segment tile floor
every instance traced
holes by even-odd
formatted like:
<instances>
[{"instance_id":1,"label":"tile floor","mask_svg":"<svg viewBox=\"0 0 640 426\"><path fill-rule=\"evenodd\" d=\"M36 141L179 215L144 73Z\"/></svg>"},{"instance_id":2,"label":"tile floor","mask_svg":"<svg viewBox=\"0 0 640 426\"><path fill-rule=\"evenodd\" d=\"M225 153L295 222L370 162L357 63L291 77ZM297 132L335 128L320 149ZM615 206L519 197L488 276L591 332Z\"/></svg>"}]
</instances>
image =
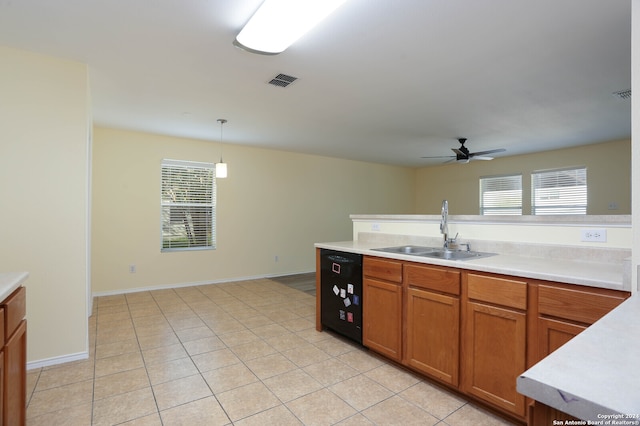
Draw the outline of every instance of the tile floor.
<instances>
[{"instance_id":1,"label":"tile floor","mask_svg":"<svg viewBox=\"0 0 640 426\"><path fill-rule=\"evenodd\" d=\"M28 371L27 420L28 425L226 425L452 425L505 425L509 423L393 365L332 333L315 331L315 300L313 296L268 279L151 291L95 298L94 314L90 319L90 358L85 360Z\"/></svg>"}]
</instances>

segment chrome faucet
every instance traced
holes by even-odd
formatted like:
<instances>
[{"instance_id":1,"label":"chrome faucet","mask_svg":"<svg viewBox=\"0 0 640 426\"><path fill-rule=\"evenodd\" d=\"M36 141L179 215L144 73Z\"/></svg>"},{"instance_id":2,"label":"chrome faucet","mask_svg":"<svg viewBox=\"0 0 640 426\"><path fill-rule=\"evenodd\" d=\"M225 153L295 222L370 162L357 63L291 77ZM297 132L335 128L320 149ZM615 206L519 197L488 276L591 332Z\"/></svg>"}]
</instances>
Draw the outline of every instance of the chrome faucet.
<instances>
[{"instance_id":1,"label":"chrome faucet","mask_svg":"<svg viewBox=\"0 0 640 426\"><path fill-rule=\"evenodd\" d=\"M444 248L447 248L448 244L448 207L448 201L443 199L441 210L441 215L440 232L444 237Z\"/></svg>"}]
</instances>

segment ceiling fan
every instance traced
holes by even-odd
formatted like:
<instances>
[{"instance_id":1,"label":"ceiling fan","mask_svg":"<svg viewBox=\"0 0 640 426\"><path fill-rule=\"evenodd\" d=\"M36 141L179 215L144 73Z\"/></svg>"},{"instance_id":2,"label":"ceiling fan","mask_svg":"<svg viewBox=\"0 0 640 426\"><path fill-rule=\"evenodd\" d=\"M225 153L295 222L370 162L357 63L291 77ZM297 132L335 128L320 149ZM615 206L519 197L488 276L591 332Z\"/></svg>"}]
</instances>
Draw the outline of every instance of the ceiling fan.
<instances>
[{"instance_id":1,"label":"ceiling fan","mask_svg":"<svg viewBox=\"0 0 640 426\"><path fill-rule=\"evenodd\" d=\"M461 146L460 148L452 148L452 151L456 154L452 156L445 156L423 157L420 158L452 158L444 163L447 163L455 161L461 163L467 163L472 160L493 160L493 157L487 156L490 154L507 151L503 148L477 152L469 152L468 148L464 145L467 140L466 138L459 138L458 140Z\"/></svg>"}]
</instances>

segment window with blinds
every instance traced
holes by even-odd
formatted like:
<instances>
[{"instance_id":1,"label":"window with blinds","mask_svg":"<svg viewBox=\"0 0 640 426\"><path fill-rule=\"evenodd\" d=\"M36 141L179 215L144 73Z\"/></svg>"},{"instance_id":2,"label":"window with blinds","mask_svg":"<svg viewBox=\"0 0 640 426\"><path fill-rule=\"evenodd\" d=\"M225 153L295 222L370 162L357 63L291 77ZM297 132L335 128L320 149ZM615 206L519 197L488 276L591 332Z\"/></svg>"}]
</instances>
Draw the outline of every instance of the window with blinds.
<instances>
[{"instance_id":1,"label":"window with blinds","mask_svg":"<svg viewBox=\"0 0 640 426\"><path fill-rule=\"evenodd\" d=\"M585 167L576 168L538 171L532 173L532 215L551 215L582 214L586 215L587 211L587 171Z\"/></svg>"},{"instance_id":2,"label":"window with blinds","mask_svg":"<svg viewBox=\"0 0 640 426\"><path fill-rule=\"evenodd\" d=\"M480 177L480 215L522 215L522 174L516 175L509 175L485 177Z\"/></svg>"},{"instance_id":3,"label":"window with blinds","mask_svg":"<svg viewBox=\"0 0 640 426\"><path fill-rule=\"evenodd\" d=\"M215 221L216 191L214 171L214 164L163 159L161 165L161 230L162 242L161 251L204 249L215 249Z\"/></svg>"}]
</instances>

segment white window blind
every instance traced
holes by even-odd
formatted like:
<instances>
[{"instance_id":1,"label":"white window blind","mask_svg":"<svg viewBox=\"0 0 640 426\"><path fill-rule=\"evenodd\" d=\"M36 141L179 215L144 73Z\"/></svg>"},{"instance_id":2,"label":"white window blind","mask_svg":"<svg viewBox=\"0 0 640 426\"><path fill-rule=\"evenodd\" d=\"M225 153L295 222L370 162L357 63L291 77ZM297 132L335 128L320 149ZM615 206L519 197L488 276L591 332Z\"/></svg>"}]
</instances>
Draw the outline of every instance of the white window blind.
<instances>
[{"instance_id":1,"label":"white window blind","mask_svg":"<svg viewBox=\"0 0 640 426\"><path fill-rule=\"evenodd\" d=\"M162 242L161 251L204 249L215 249L215 222L216 190L214 172L214 164L163 159L161 166L161 228Z\"/></svg>"},{"instance_id":2,"label":"white window blind","mask_svg":"<svg viewBox=\"0 0 640 426\"><path fill-rule=\"evenodd\" d=\"M562 169L541 171L537 171L532 174L532 215L539 215L587 214L587 171L585 167L580 168Z\"/></svg>"},{"instance_id":3,"label":"white window blind","mask_svg":"<svg viewBox=\"0 0 640 426\"><path fill-rule=\"evenodd\" d=\"M480 177L480 215L522 215L522 175L511 175L484 177Z\"/></svg>"}]
</instances>

